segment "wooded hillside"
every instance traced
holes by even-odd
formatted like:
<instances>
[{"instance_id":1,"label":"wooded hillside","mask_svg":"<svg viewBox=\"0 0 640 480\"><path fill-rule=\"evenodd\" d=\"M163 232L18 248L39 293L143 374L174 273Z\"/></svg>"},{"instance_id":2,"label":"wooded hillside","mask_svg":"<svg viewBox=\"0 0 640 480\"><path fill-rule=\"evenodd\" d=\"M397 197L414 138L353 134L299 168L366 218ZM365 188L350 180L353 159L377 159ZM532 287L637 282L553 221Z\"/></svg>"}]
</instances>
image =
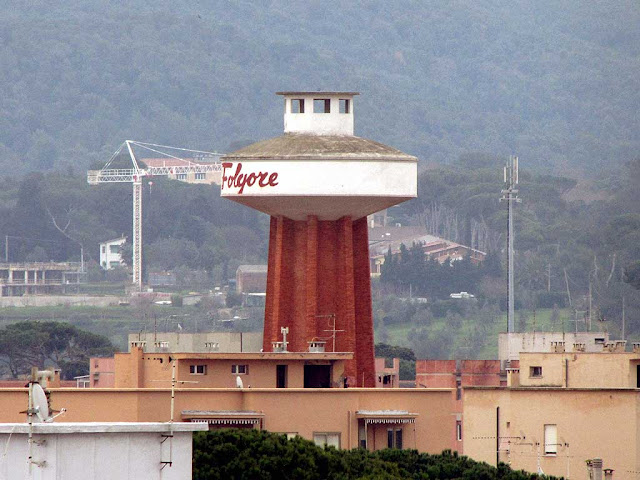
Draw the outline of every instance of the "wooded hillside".
<instances>
[{"instance_id":1,"label":"wooded hillside","mask_svg":"<svg viewBox=\"0 0 640 480\"><path fill-rule=\"evenodd\" d=\"M447 163L470 151L499 155L518 154L524 165L564 172L570 165L591 172L631 159L640 148L640 89L636 88L640 62L640 5L635 1L580 2L481 0L453 2L403 0L392 2L309 1L295 4L284 0L235 2L170 0L119 2L69 0L53 3L40 0L14 3L4 8L0 20L0 163L2 175L70 166L84 169L91 164L102 164L125 138L201 149L228 151L244 143L282 133L282 103L272 93L289 89L348 89L362 92L356 103L356 134L378 140L418 156L425 163Z\"/></svg>"}]
</instances>

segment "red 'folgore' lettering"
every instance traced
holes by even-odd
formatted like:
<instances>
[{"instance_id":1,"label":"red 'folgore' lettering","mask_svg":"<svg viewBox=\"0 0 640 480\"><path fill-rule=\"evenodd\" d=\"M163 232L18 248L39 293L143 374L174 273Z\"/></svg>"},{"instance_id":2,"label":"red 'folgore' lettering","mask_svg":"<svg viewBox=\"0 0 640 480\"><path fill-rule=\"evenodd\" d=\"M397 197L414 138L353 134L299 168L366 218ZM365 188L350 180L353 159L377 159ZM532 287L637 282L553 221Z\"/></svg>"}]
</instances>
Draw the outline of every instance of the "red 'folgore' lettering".
<instances>
[{"instance_id":1,"label":"red 'folgore' lettering","mask_svg":"<svg viewBox=\"0 0 640 480\"><path fill-rule=\"evenodd\" d=\"M275 172L272 173L266 172L252 172L248 174L242 173L242 163L237 163L236 171L232 174L227 176L227 170L233 168L233 163L229 162L223 162L222 165L223 169L222 180L222 191L225 188L238 188L238 194L242 194L246 185L250 187L257 183L260 188L278 185L277 179L279 174Z\"/></svg>"}]
</instances>

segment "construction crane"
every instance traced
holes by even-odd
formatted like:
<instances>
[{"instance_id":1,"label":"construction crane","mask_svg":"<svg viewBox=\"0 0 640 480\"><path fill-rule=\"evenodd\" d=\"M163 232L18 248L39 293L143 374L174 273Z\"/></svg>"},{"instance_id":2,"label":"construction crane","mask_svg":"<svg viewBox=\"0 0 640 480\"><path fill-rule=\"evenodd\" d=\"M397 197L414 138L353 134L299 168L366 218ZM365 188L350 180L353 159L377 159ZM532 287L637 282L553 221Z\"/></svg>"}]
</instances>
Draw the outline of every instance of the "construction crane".
<instances>
[{"instance_id":1,"label":"construction crane","mask_svg":"<svg viewBox=\"0 0 640 480\"><path fill-rule=\"evenodd\" d=\"M132 263L133 283L139 292L142 287L142 182L145 177L178 175L184 175L192 173L208 173L221 172L220 153L195 150L127 140L120 146L101 170L88 170L87 175L87 183L94 185L108 183L133 183L133 217L132 242L133 252ZM142 165L134 152L134 146L158 156L183 162L181 165L171 165L153 166ZM199 163L188 160L169 153L165 150L176 152L186 152L200 159L215 159L209 163ZM124 157L128 157L131 163L130 168L116 168L112 166L115 160Z\"/></svg>"}]
</instances>

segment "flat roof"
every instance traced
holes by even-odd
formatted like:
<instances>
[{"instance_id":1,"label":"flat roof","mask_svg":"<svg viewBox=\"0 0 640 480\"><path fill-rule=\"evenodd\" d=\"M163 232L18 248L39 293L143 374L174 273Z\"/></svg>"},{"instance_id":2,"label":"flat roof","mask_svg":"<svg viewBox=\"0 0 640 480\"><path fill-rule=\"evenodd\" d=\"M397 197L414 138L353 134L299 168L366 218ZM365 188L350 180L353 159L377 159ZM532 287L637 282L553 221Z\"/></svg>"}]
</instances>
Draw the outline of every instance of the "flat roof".
<instances>
[{"instance_id":1,"label":"flat roof","mask_svg":"<svg viewBox=\"0 0 640 480\"><path fill-rule=\"evenodd\" d=\"M322 91L318 90L316 91L284 91L276 92L276 95L281 95L285 96L294 95L348 95L352 96L359 95L359 92L339 91Z\"/></svg>"},{"instance_id":2,"label":"flat roof","mask_svg":"<svg viewBox=\"0 0 640 480\"><path fill-rule=\"evenodd\" d=\"M178 360L266 360L271 361L294 360L349 360L353 359L353 352L320 352L316 353L312 352L200 352L196 353L182 352L170 353L172 352L153 353L149 351L144 354L156 357L159 355L169 356Z\"/></svg>"},{"instance_id":3,"label":"flat roof","mask_svg":"<svg viewBox=\"0 0 640 480\"><path fill-rule=\"evenodd\" d=\"M206 424L180 422L62 422L54 423L33 423L33 434L66 434L89 433L147 433L166 432L170 431L177 432L188 432L209 430ZM0 423L0 434L9 434L13 433L22 434L29 434L29 423Z\"/></svg>"},{"instance_id":4,"label":"flat roof","mask_svg":"<svg viewBox=\"0 0 640 480\"><path fill-rule=\"evenodd\" d=\"M554 391L565 392L586 392L590 391L611 392L632 392L640 394L639 388L625 387L568 387L554 386L550 387L536 386L521 386L517 387L501 386L464 386L463 390L495 390L506 391L529 392L539 391L544 392Z\"/></svg>"}]
</instances>

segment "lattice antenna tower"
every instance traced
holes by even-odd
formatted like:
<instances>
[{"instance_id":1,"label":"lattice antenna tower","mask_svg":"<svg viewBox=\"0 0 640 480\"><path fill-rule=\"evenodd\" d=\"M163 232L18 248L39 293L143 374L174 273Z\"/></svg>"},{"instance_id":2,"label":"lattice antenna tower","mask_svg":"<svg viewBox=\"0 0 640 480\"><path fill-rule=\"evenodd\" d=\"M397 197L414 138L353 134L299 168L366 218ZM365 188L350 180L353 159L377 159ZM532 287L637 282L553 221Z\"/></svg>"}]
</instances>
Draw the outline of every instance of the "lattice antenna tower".
<instances>
[{"instance_id":1,"label":"lattice antenna tower","mask_svg":"<svg viewBox=\"0 0 640 480\"><path fill-rule=\"evenodd\" d=\"M505 187L501 192L502 194L501 201L506 201L508 206L507 244L508 254L508 287L507 291L508 297L507 333L514 333L515 329L514 288L514 226L513 222L514 204L522 201L518 196L518 191L517 186L519 182L518 163L518 157L512 155L507 162L503 171Z\"/></svg>"}]
</instances>

